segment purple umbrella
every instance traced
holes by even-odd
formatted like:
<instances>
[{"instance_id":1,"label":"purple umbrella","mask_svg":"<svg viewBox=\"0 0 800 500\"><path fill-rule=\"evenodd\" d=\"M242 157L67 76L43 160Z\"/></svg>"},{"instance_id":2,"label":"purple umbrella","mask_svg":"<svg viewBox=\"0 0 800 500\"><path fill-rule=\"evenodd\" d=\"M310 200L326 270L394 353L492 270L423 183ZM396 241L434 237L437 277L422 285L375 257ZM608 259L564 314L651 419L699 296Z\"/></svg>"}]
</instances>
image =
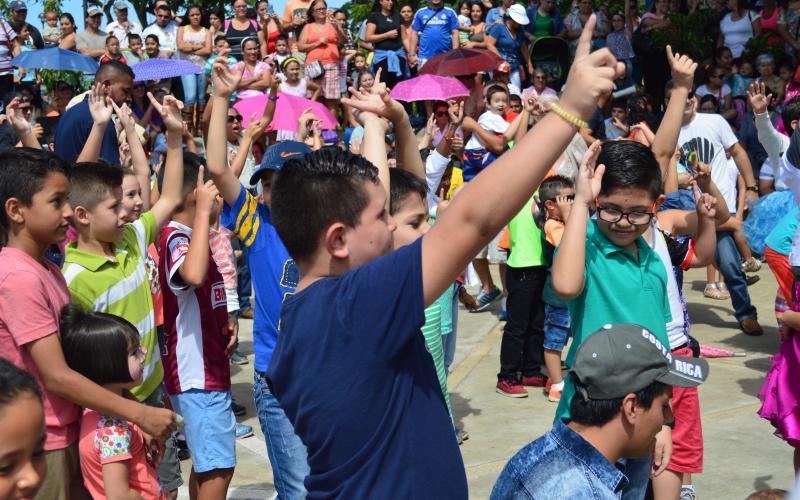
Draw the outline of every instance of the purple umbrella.
<instances>
[{"instance_id":1,"label":"purple umbrella","mask_svg":"<svg viewBox=\"0 0 800 500\"><path fill-rule=\"evenodd\" d=\"M203 73L204 69L186 60L154 58L135 64L131 67L134 72L135 77L135 81L145 81L166 79L191 74Z\"/></svg>"},{"instance_id":2,"label":"purple umbrella","mask_svg":"<svg viewBox=\"0 0 800 500\"><path fill-rule=\"evenodd\" d=\"M466 86L455 78L426 74L411 79L399 82L391 91L390 94L394 99L405 101L444 100L452 99L456 97L468 97L470 93Z\"/></svg>"}]
</instances>

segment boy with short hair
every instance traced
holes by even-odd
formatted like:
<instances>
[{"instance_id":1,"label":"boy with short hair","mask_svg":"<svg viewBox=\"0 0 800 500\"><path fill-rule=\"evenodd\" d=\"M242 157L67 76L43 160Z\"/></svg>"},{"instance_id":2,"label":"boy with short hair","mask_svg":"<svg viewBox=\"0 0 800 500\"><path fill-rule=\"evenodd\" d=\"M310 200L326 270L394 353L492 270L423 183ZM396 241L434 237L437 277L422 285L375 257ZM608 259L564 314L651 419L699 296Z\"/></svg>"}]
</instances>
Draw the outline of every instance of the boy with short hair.
<instances>
[{"instance_id":1,"label":"boy with short hair","mask_svg":"<svg viewBox=\"0 0 800 500\"><path fill-rule=\"evenodd\" d=\"M45 14L45 19L46 25L41 32L45 47L53 47L58 46L61 41L63 34L62 30L58 27L58 15L55 11L49 10Z\"/></svg>"},{"instance_id":2,"label":"boy with short hair","mask_svg":"<svg viewBox=\"0 0 800 500\"><path fill-rule=\"evenodd\" d=\"M136 33L129 33L127 36L127 47L121 50L122 54L129 65L135 64L144 60L145 56L142 50L143 44L141 36Z\"/></svg>"},{"instance_id":3,"label":"boy with short hair","mask_svg":"<svg viewBox=\"0 0 800 500\"><path fill-rule=\"evenodd\" d=\"M68 201L69 183L67 177L68 165L54 154L29 148L15 148L0 154L0 226L3 230L4 245L0 253L0 349L11 362L33 374L43 389L48 439L44 446L48 472L39 494L43 498L63 499L71 493L73 498L85 498L78 461L77 439L81 405L138 423L146 432L160 439L167 437L175 428L174 415L171 411L146 407L134 401L118 396L71 370L65 361L60 341L59 322L61 308L70 301L69 291L59 269L44 258L48 247L63 240L73 211Z\"/></svg>"},{"instance_id":4,"label":"boy with short hair","mask_svg":"<svg viewBox=\"0 0 800 500\"><path fill-rule=\"evenodd\" d=\"M229 355L237 339L236 327L229 318L224 281L210 251L209 234L212 219L216 217L219 192L212 181L205 179L203 159L191 153L184 153L183 160L182 202L159 235L159 278L163 292L164 308L164 353L162 357L165 368L164 383L174 409L185 419L184 433L192 460L190 489L197 492L197 498L225 498L236 464L235 441L235 418L231 408L230 373ZM159 188L166 183L163 169L159 174Z\"/></svg>"},{"instance_id":5,"label":"boy with short hair","mask_svg":"<svg viewBox=\"0 0 800 500\"><path fill-rule=\"evenodd\" d=\"M612 140L626 136L628 131L627 114L627 107L626 102L623 98L613 99L611 105L611 116L604 120L605 133L608 140Z\"/></svg>"},{"instance_id":6,"label":"boy with short hair","mask_svg":"<svg viewBox=\"0 0 800 500\"><path fill-rule=\"evenodd\" d=\"M299 264L300 278L296 292L283 300L279 339L267 373L273 391L308 450L310 473L305 482L310 497L396 497L466 498L467 490L465 472L432 363L419 330L424 323L424 309L442 295L481 247L518 213L584 120L592 114L599 96L612 90L614 77L625 70L606 49L589 54L594 16L586 24L559 111L543 118L545 126L537 127L460 192L429 232L411 244L390 253L396 223L388 213L387 195L378 178L380 170L363 158L329 147L286 163L272 187L272 219L286 249ZM362 111L379 107L378 103L356 104ZM295 215L302 206L303 218Z\"/></svg>"}]
</instances>

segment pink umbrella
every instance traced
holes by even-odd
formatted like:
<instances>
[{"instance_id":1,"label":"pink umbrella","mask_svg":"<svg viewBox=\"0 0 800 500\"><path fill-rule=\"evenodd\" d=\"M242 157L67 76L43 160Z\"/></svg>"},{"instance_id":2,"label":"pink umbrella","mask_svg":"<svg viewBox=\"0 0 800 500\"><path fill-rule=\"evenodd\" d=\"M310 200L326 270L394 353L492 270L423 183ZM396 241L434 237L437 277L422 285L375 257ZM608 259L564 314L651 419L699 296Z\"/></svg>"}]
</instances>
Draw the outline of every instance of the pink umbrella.
<instances>
[{"instance_id":1,"label":"pink umbrella","mask_svg":"<svg viewBox=\"0 0 800 500\"><path fill-rule=\"evenodd\" d=\"M307 99L280 92L274 117L267 130L281 130L298 131L298 119L304 111L310 108L321 120L323 130L333 130L337 128L338 122L330 110L321 103ZM268 95L259 95L236 102L233 107L243 116L243 126L247 126L253 113L262 113L268 101Z\"/></svg>"},{"instance_id":2,"label":"pink umbrella","mask_svg":"<svg viewBox=\"0 0 800 500\"><path fill-rule=\"evenodd\" d=\"M391 91L390 94L394 99L406 101L446 100L458 97L465 97L471 95L466 86L454 78L429 74L425 74L411 79L399 82Z\"/></svg>"}]
</instances>

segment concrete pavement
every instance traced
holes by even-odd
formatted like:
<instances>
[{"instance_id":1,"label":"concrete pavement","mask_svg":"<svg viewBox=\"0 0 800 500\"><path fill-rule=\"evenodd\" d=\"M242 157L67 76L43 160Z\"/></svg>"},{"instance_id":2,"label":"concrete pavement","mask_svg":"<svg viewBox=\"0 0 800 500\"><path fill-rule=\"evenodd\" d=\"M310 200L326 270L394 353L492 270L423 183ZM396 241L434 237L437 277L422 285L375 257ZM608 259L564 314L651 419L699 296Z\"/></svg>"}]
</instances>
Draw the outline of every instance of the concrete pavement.
<instances>
[{"instance_id":1,"label":"concrete pavement","mask_svg":"<svg viewBox=\"0 0 800 500\"><path fill-rule=\"evenodd\" d=\"M729 301L716 301L702 297L705 270L693 270L687 274L684 287L694 328L693 334L701 343L747 353L746 357L712 359L710 378L700 389L705 449L705 471L694 479L698 499L742 499L755 490L768 487L789 489L793 482L792 449L773 435L771 425L756 415L759 405L757 394L769 365L769 356L777 352L779 344L773 311L776 284L765 265L759 274L762 280L750 288L752 299L758 309L765 336L751 339L738 330ZM449 380L454 415L459 425L469 431L470 437L461 447L468 478L471 498L487 498L497 476L507 461L517 450L549 429L556 408L541 393L532 388L527 399L510 399L494 392L502 331L494 312L471 314L463 310L459 314L457 354ZM273 498L274 489L265 446L252 403L252 364L232 368L235 400L248 407L248 415L239 420L254 427L256 436L237 442L238 464L228 498L247 499ZM241 326L241 349L252 360L252 322L244 320ZM190 461L183 461L184 479L188 478ZM188 490L183 487L180 496L188 499Z\"/></svg>"}]
</instances>

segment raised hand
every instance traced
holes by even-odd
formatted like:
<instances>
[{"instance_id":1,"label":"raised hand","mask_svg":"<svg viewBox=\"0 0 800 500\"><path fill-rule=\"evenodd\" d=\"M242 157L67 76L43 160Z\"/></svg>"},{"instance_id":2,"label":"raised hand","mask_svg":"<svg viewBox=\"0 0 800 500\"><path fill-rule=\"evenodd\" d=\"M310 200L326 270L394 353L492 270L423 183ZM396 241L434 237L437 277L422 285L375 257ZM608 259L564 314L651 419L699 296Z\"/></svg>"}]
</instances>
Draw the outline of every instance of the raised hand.
<instances>
[{"instance_id":1,"label":"raised hand","mask_svg":"<svg viewBox=\"0 0 800 500\"><path fill-rule=\"evenodd\" d=\"M670 45L666 46L667 58L671 68L672 74L672 79L676 86L683 87L690 91L694 83L694 75L698 64L686 55L674 54Z\"/></svg>"},{"instance_id":2,"label":"raised hand","mask_svg":"<svg viewBox=\"0 0 800 500\"><path fill-rule=\"evenodd\" d=\"M382 73L382 68L379 67L374 76L374 82L370 92L374 94L380 94L378 95L388 94L389 90L386 85L381 79Z\"/></svg>"},{"instance_id":3,"label":"raised hand","mask_svg":"<svg viewBox=\"0 0 800 500\"><path fill-rule=\"evenodd\" d=\"M214 212L218 201L219 191L212 180L204 181L204 167L200 166L198 174L196 189L196 209L205 213L210 214Z\"/></svg>"},{"instance_id":4,"label":"raised hand","mask_svg":"<svg viewBox=\"0 0 800 500\"><path fill-rule=\"evenodd\" d=\"M389 120L393 122L401 120L405 115L405 110L401 104L390 97L389 93L385 88L385 84L380 84L376 83L373 89L380 86L384 88L377 93L367 93L363 88L358 90L352 87L350 88L351 98L342 98L341 102L361 112L369 112Z\"/></svg>"},{"instance_id":5,"label":"raised hand","mask_svg":"<svg viewBox=\"0 0 800 500\"><path fill-rule=\"evenodd\" d=\"M125 103L121 106L117 106L115 102L111 100L111 105L114 111L117 115L121 124L122 124L124 130L128 131L136 129L135 128L136 121L132 111L129 106Z\"/></svg>"},{"instance_id":6,"label":"raised hand","mask_svg":"<svg viewBox=\"0 0 800 500\"><path fill-rule=\"evenodd\" d=\"M585 24L577 47L574 61L570 69L564 94L559 103L564 110L585 120L591 117L596 109L598 99L604 95L609 95L614 87L614 81L625 74L625 66L617 60L609 50L605 48L590 53L593 32L596 24L596 15L592 14Z\"/></svg>"},{"instance_id":7,"label":"raised hand","mask_svg":"<svg viewBox=\"0 0 800 500\"><path fill-rule=\"evenodd\" d=\"M16 96L6 107L6 116L14 129L21 138L31 133L31 125L29 120L25 116L20 107L20 99Z\"/></svg>"},{"instance_id":8,"label":"raised hand","mask_svg":"<svg viewBox=\"0 0 800 500\"><path fill-rule=\"evenodd\" d=\"M263 117L263 116L259 119L257 119L258 113L253 113L247 126L244 133L246 136L250 138L254 141L258 140L263 134L265 130L267 123L266 124L267 118Z\"/></svg>"},{"instance_id":9,"label":"raised hand","mask_svg":"<svg viewBox=\"0 0 800 500\"><path fill-rule=\"evenodd\" d=\"M95 82L90 91L88 97L88 104L91 115L95 123L100 124L107 124L110 120L114 110L110 103L111 99L104 95L101 84Z\"/></svg>"},{"instance_id":10,"label":"raised hand","mask_svg":"<svg viewBox=\"0 0 800 500\"><path fill-rule=\"evenodd\" d=\"M629 131L628 126L624 123L617 117L612 117L612 125L621 131L626 135Z\"/></svg>"},{"instance_id":11,"label":"raised hand","mask_svg":"<svg viewBox=\"0 0 800 500\"><path fill-rule=\"evenodd\" d=\"M531 114L535 113L538 102L538 97L534 94L529 92L525 92L522 97L523 109L527 111Z\"/></svg>"},{"instance_id":12,"label":"raised hand","mask_svg":"<svg viewBox=\"0 0 800 500\"><path fill-rule=\"evenodd\" d=\"M462 123L464 116L464 101L459 102L454 100L448 100L448 114L451 124L458 126Z\"/></svg>"},{"instance_id":13,"label":"raised hand","mask_svg":"<svg viewBox=\"0 0 800 500\"><path fill-rule=\"evenodd\" d=\"M711 174L711 166L705 163L697 162L691 166L694 173L692 178L703 192L710 192Z\"/></svg>"},{"instance_id":14,"label":"raised hand","mask_svg":"<svg viewBox=\"0 0 800 500\"><path fill-rule=\"evenodd\" d=\"M701 193L696 182L692 184L693 193L698 217L713 220L716 214L716 208L717 199L713 196L707 193Z\"/></svg>"},{"instance_id":15,"label":"raised hand","mask_svg":"<svg viewBox=\"0 0 800 500\"><path fill-rule=\"evenodd\" d=\"M601 149L601 141L595 141L583 156L576 181L576 190L575 203L584 203L591 208L594 208L595 200L600 193L602 177L605 170L605 165L595 165Z\"/></svg>"},{"instance_id":16,"label":"raised hand","mask_svg":"<svg viewBox=\"0 0 800 500\"><path fill-rule=\"evenodd\" d=\"M766 87L762 80L751 82L748 88L748 99L752 108L754 113L761 114L767 111L771 99L771 95L766 95Z\"/></svg>"},{"instance_id":17,"label":"raised hand","mask_svg":"<svg viewBox=\"0 0 800 500\"><path fill-rule=\"evenodd\" d=\"M183 103L171 95L166 95L163 99L163 103L159 104L151 92L148 92L148 98L153 106L159 113L167 130L171 132L175 132L182 135L184 124L181 115L181 111L183 108Z\"/></svg>"},{"instance_id":18,"label":"raised hand","mask_svg":"<svg viewBox=\"0 0 800 500\"><path fill-rule=\"evenodd\" d=\"M229 61L225 55L221 55L215 59L212 69L211 76L215 90L214 95L228 99L237 88L242 78L243 66L238 64L231 67L228 65Z\"/></svg>"}]
</instances>

